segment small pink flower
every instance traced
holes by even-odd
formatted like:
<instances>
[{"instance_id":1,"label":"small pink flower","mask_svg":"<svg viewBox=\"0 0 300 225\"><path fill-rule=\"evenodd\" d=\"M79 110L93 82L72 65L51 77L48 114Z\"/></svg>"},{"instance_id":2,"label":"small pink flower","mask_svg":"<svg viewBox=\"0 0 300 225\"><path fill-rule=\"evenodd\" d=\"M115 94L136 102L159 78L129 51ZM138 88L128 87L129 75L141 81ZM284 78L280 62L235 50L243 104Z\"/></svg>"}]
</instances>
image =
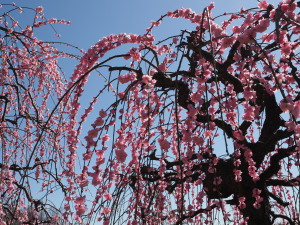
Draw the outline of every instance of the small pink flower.
<instances>
[{"instance_id":1,"label":"small pink flower","mask_svg":"<svg viewBox=\"0 0 300 225\"><path fill-rule=\"evenodd\" d=\"M255 118L255 107L249 105L249 103L242 104L244 105L244 113L242 117L242 119L246 121L250 121L250 122L254 120Z\"/></svg>"},{"instance_id":2,"label":"small pink flower","mask_svg":"<svg viewBox=\"0 0 300 225\"><path fill-rule=\"evenodd\" d=\"M254 208L259 209L261 206L262 205L257 202L256 202L253 204Z\"/></svg>"},{"instance_id":3,"label":"small pink flower","mask_svg":"<svg viewBox=\"0 0 300 225\"><path fill-rule=\"evenodd\" d=\"M164 138L162 136L158 141L162 150L168 151L170 147L170 142Z\"/></svg>"},{"instance_id":4,"label":"small pink flower","mask_svg":"<svg viewBox=\"0 0 300 225\"><path fill-rule=\"evenodd\" d=\"M222 182L222 178L220 177L216 177L213 182L214 186L215 184L216 186L221 184Z\"/></svg>"},{"instance_id":5,"label":"small pink flower","mask_svg":"<svg viewBox=\"0 0 300 225\"><path fill-rule=\"evenodd\" d=\"M135 73L129 73L125 74L121 76L118 77L119 82L123 84L128 82L136 80L136 76Z\"/></svg>"},{"instance_id":6,"label":"small pink flower","mask_svg":"<svg viewBox=\"0 0 300 225\"><path fill-rule=\"evenodd\" d=\"M238 159L234 161L234 166L237 167L240 165L241 165L241 161L242 160Z\"/></svg>"},{"instance_id":7,"label":"small pink flower","mask_svg":"<svg viewBox=\"0 0 300 225\"><path fill-rule=\"evenodd\" d=\"M116 158L119 162L123 162L122 163L126 161L127 155L127 153L123 150L118 150L114 151L116 152Z\"/></svg>"},{"instance_id":8,"label":"small pink flower","mask_svg":"<svg viewBox=\"0 0 300 225\"><path fill-rule=\"evenodd\" d=\"M105 199L110 200L113 198L111 194L110 193L106 193L103 195Z\"/></svg>"},{"instance_id":9,"label":"small pink flower","mask_svg":"<svg viewBox=\"0 0 300 225\"><path fill-rule=\"evenodd\" d=\"M161 21L151 21L151 25L155 27L159 26L161 23Z\"/></svg>"},{"instance_id":10,"label":"small pink flower","mask_svg":"<svg viewBox=\"0 0 300 225\"><path fill-rule=\"evenodd\" d=\"M83 160L87 161L91 159L92 155L92 151L91 150L87 150L86 153L83 154Z\"/></svg>"},{"instance_id":11,"label":"small pink flower","mask_svg":"<svg viewBox=\"0 0 300 225\"><path fill-rule=\"evenodd\" d=\"M207 130L203 133L203 137L208 138L214 137L213 136L213 132L211 130Z\"/></svg>"},{"instance_id":12,"label":"small pink flower","mask_svg":"<svg viewBox=\"0 0 300 225\"><path fill-rule=\"evenodd\" d=\"M104 120L100 117L98 117L94 123L95 126L102 126L104 124Z\"/></svg>"},{"instance_id":13,"label":"small pink flower","mask_svg":"<svg viewBox=\"0 0 300 225\"><path fill-rule=\"evenodd\" d=\"M112 211L111 210L109 207L105 207L103 210L103 214L107 215L108 214Z\"/></svg>"},{"instance_id":14,"label":"small pink flower","mask_svg":"<svg viewBox=\"0 0 300 225\"><path fill-rule=\"evenodd\" d=\"M246 87L244 87L244 91L243 93L244 97L246 100L250 100L255 99L256 95L256 93L253 89L248 86Z\"/></svg>"},{"instance_id":15,"label":"small pink flower","mask_svg":"<svg viewBox=\"0 0 300 225\"><path fill-rule=\"evenodd\" d=\"M165 64L167 63L161 63L160 65L159 63L158 69L162 72L166 72L168 69L167 65Z\"/></svg>"},{"instance_id":16,"label":"small pink flower","mask_svg":"<svg viewBox=\"0 0 300 225\"><path fill-rule=\"evenodd\" d=\"M267 1L263 0L264 1L260 1L258 4L258 7L261 9L267 9L268 5Z\"/></svg>"},{"instance_id":17,"label":"small pink flower","mask_svg":"<svg viewBox=\"0 0 300 225\"><path fill-rule=\"evenodd\" d=\"M292 112L292 113L295 117L297 120L300 116L300 101L296 101L295 103L294 101L294 106Z\"/></svg>"},{"instance_id":18,"label":"small pink flower","mask_svg":"<svg viewBox=\"0 0 300 225\"><path fill-rule=\"evenodd\" d=\"M282 54L288 56L290 55L292 50L291 45L288 41L287 43L284 43L280 45L281 53Z\"/></svg>"},{"instance_id":19,"label":"small pink flower","mask_svg":"<svg viewBox=\"0 0 300 225\"><path fill-rule=\"evenodd\" d=\"M123 99L125 97L125 93L123 92L119 92L118 95L120 99Z\"/></svg>"},{"instance_id":20,"label":"small pink flower","mask_svg":"<svg viewBox=\"0 0 300 225\"><path fill-rule=\"evenodd\" d=\"M70 209L70 205L66 203L64 205L64 209L67 211L71 210Z\"/></svg>"},{"instance_id":21,"label":"small pink flower","mask_svg":"<svg viewBox=\"0 0 300 225\"><path fill-rule=\"evenodd\" d=\"M241 178L242 171L240 170L234 170L235 180L237 182L241 182L242 180L242 176Z\"/></svg>"},{"instance_id":22,"label":"small pink flower","mask_svg":"<svg viewBox=\"0 0 300 225\"><path fill-rule=\"evenodd\" d=\"M37 14L38 13L42 13L43 11L43 7L42 6L38 6L36 9Z\"/></svg>"},{"instance_id":23,"label":"small pink flower","mask_svg":"<svg viewBox=\"0 0 300 225\"><path fill-rule=\"evenodd\" d=\"M148 75L143 75L142 79L143 83L147 84L150 83L151 83L152 79L152 77Z\"/></svg>"},{"instance_id":24,"label":"small pink flower","mask_svg":"<svg viewBox=\"0 0 300 225\"><path fill-rule=\"evenodd\" d=\"M93 129L89 131L88 132L88 137L93 138L97 137L98 135L99 130L97 129Z\"/></svg>"},{"instance_id":25,"label":"small pink flower","mask_svg":"<svg viewBox=\"0 0 300 225\"><path fill-rule=\"evenodd\" d=\"M280 109L284 112L288 112L292 111L294 107L292 102L288 97L287 101L283 100L280 101L279 105Z\"/></svg>"},{"instance_id":26,"label":"small pink flower","mask_svg":"<svg viewBox=\"0 0 300 225\"><path fill-rule=\"evenodd\" d=\"M96 172L92 173L88 174L92 177L93 177L92 181L92 185L96 186L100 184L102 182L101 169L99 167L95 166L96 167L93 167L95 171Z\"/></svg>"},{"instance_id":27,"label":"small pink flower","mask_svg":"<svg viewBox=\"0 0 300 225\"><path fill-rule=\"evenodd\" d=\"M103 109L99 112L100 117L104 118L105 117L107 116L106 110L105 112Z\"/></svg>"},{"instance_id":28,"label":"small pink flower","mask_svg":"<svg viewBox=\"0 0 300 225\"><path fill-rule=\"evenodd\" d=\"M87 207L85 206L87 205L81 204L76 204L75 207L76 211L76 215L79 216L83 215L85 212Z\"/></svg>"},{"instance_id":29,"label":"small pink flower","mask_svg":"<svg viewBox=\"0 0 300 225\"><path fill-rule=\"evenodd\" d=\"M83 204L85 201L85 196L81 196L83 197L79 197L75 199L75 203L78 204Z\"/></svg>"},{"instance_id":30,"label":"small pink flower","mask_svg":"<svg viewBox=\"0 0 300 225\"><path fill-rule=\"evenodd\" d=\"M245 197L241 197L237 200L239 200L239 208L242 209L246 208L246 204L244 203L246 199Z\"/></svg>"},{"instance_id":31,"label":"small pink flower","mask_svg":"<svg viewBox=\"0 0 300 225\"><path fill-rule=\"evenodd\" d=\"M26 30L28 31L32 31L32 27L30 25L26 25Z\"/></svg>"},{"instance_id":32,"label":"small pink flower","mask_svg":"<svg viewBox=\"0 0 300 225\"><path fill-rule=\"evenodd\" d=\"M176 45L178 42L178 38L173 38L173 43Z\"/></svg>"},{"instance_id":33,"label":"small pink flower","mask_svg":"<svg viewBox=\"0 0 300 225\"><path fill-rule=\"evenodd\" d=\"M129 53L133 61L135 61L140 62L141 60L141 54L138 50L137 48L131 48L131 51L130 49Z\"/></svg>"},{"instance_id":34,"label":"small pink flower","mask_svg":"<svg viewBox=\"0 0 300 225\"><path fill-rule=\"evenodd\" d=\"M239 141L243 141L245 138L241 130L237 130L233 132L233 136Z\"/></svg>"},{"instance_id":35,"label":"small pink flower","mask_svg":"<svg viewBox=\"0 0 300 225\"><path fill-rule=\"evenodd\" d=\"M108 134L104 134L102 138L102 141L107 142L105 141L109 141L110 138Z\"/></svg>"}]
</instances>

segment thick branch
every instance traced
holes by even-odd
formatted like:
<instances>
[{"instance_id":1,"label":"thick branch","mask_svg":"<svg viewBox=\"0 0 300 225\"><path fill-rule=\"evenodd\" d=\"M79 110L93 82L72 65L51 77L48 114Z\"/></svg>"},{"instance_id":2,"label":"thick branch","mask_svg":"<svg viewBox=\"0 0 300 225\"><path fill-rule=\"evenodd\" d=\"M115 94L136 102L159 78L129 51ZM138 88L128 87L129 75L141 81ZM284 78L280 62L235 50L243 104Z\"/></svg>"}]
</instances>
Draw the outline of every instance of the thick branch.
<instances>
[{"instance_id":1,"label":"thick branch","mask_svg":"<svg viewBox=\"0 0 300 225\"><path fill-rule=\"evenodd\" d=\"M292 147L285 149L279 149L277 153L273 155L270 159L270 166L260 175L260 179L261 181L265 181L269 179L273 176L277 174L281 167L280 166L280 160L281 160L291 155L291 154L296 148L296 146L292 146Z\"/></svg>"}]
</instances>

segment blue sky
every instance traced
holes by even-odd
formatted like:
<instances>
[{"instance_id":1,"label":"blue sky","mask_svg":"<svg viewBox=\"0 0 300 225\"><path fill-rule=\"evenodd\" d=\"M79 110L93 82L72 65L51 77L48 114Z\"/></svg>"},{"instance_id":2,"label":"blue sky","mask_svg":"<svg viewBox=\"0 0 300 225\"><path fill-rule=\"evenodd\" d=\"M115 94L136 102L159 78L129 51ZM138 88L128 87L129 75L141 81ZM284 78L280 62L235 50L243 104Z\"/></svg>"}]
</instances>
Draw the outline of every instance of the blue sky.
<instances>
[{"instance_id":1,"label":"blue sky","mask_svg":"<svg viewBox=\"0 0 300 225\"><path fill-rule=\"evenodd\" d=\"M155 20L168 11L183 7L192 9L197 12L201 12L205 6L209 5L210 0L153 0L149 1L141 0L89 0L85 1L79 0L27 0L25 1L19 0L14 1L20 6L30 6L35 7L41 5L45 7L45 14L48 18L52 17L60 19L71 20L72 26L56 26L56 31L62 35L61 40L75 45L86 50L98 40L102 37L110 34L127 33L132 33L143 34L145 30L149 25L151 20ZM215 4L214 15L218 15L224 12L232 12L236 11L242 7L247 8L255 7L257 4L257 0L214 0ZM177 28L177 24L174 20L175 23L171 23L167 28L164 28L164 32ZM268 2L275 4L280 0L271 0Z\"/></svg>"},{"instance_id":2,"label":"blue sky","mask_svg":"<svg viewBox=\"0 0 300 225\"><path fill-rule=\"evenodd\" d=\"M79 47L81 49L86 50L104 36L121 33L129 33L144 34L146 28L150 26L150 21L159 19L164 14L171 10L175 10L179 8L190 8L196 12L202 12L204 8L210 4L211 0L153 0L149 1L141 0L88 0L84 1L80 0L28 0L24 1L20 0L14 0L18 6L27 6L35 8L40 5L44 7L45 16L48 18L66 19L72 22L71 26L63 25L54 25L55 31L48 27L37 33L39 38L45 41L60 41L72 44ZM257 6L257 0L215 0L215 8L213 11L213 17L227 12L235 12L242 8L248 9ZM166 19L161 26L154 31L159 40L174 35L179 34L181 29L189 29L182 19ZM63 70L66 74L66 78L71 76L76 64L64 61L61 65ZM88 97L94 96L89 92L94 89L99 91L99 82L91 81L89 86ZM27 10L20 15L20 19L24 24L30 16ZM280 0L269 0L270 3L277 5ZM61 34L61 38L57 38L54 34L56 32ZM5 10L5 6L0 11ZM4 3L9 3L9 0Z\"/></svg>"}]
</instances>

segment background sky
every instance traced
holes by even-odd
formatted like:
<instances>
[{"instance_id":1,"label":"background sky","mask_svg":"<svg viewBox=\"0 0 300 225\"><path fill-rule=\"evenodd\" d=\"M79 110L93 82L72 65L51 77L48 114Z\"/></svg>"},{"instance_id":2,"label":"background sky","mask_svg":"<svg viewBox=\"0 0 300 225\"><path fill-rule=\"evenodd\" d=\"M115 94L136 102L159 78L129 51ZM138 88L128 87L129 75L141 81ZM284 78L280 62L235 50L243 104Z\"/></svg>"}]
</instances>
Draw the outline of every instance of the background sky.
<instances>
[{"instance_id":1,"label":"background sky","mask_svg":"<svg viewBox=\"0 0 300 225\"><path fill-rule=\"evenodd\" d=\"M150 27L150 21L156 20L168 12L181 8L190 8L197 13L202 12L204 8L212 2L211 0L152 0L150 1L140 0L43 0L15 0L14 2L19 6L26 6L34 8L40 5L44 7L45 17L69 20L72 24L70 26L64 25L55 25L53 29L49 29L49 26L35 30L35 35L40 39L44 41L54 41L65 42L76 46L86 51L100 39L105 36L112 34L127 33L144 34L146 28ZM159 28L154 30L154 34L158 41L170 36L179 34L181 30L186 29L191 30L195 26L189 27L191 25L182 19L173 19L167 18ZM257 6L257 0L215 0L215 8L213 11L213 16L217 16L227 12L237 12L241 8L249 9ZM60 62L67 77L71 75L76 64ZM19 20L23 22L30 18L29 23L32 22L32 15L28 15L28 11L24 11ZM269 3L277 5L280 0L269 0ZM75 54L79 53L62 48L58 48ZM54 35L56 32L62 36L58 38ZM2 3L11 3L11 1L2 1ZM0 11L4 13L5 6ZM119 50L118 54L122 53Z\"/></svg>"},{"instance_id":2,"label":"background sky","mask_svg":"<svg viewBox=\"0 0 300 225\"><path fill-rule=\"evenodd\" d=\"M197 13L202 12L204 8L210 4L212 0L153 0L149 1L141 0L88 0L84 1L80 0L15 0L16 6L25 7L25 6L35 8L43 5L46 18L52 18L63 19L71 21L72 25L54 25L54 29L48 26L34 30L39 39L46 41L59 41L69 43L76 46L86 51L100 39L105 36L112 34L129 33L144 34L146 28L150 27L150 21L156 20L168 12L181 8L190 8ZM179 34L181 29L192 29L195 27L187 23L182 19L176 19L166 18L159 28L154 29L154 33L158 41L170 36ZM212 13L214 17L224 13L237 12L241 8L249 9L257 6L257 0L215 0L215 7ZM102 83L93 80L95 76L90 76L88 89L85 93L89 99L95 94L90 91L102 89ZM65 73L68 79L74 70L77 62L62 61L60 65L62 65L62 69ZM32 14L25 10L22 14L19 14L19 20L24 24L28 21L32 23ZM277 5L280 0L270 0L267 2ZM120 54L125 52L118 48L114 53ZM109 99L104 99L105 105L112 103ZM62 36L58 39L54 34L56 32ZM0 3L9 3L12 1L0 1ZM7 7L3 7L0 12L3 13ZM222 19L217 22L221 23Z\"/></svg>"},{"instance_id":3,"label":"background sky","mask_svg":"<svg viewBox=\"0 0 300 225\"><path fill-rule=\"evenodd\" d=\"M16 0L15 3L20 6L30 6L35 7L41 5L46 9L44 11L47 18L53 17L59 19L66 19L72 22L72 26L54 26L58 33L62 35L61 40L75 45L86 50L102 37L110 34L127 33L131 33L144 34L145 28L149 27L151 20L156 20L168 11L177 9L182 7L191 9L197 12L202 12L204 8L212 1L208 0L153 0L149 1L141 0L88 0L84 1L80 0L28 0L24 1L20 0ZM234 12L243 7L247 9L257 5L257 0L215 0L215 8L213 12L215 16L225 12ZM167 28L164 27L164 33L176 29L179 22L172 21ZM269 0L270 3L277 4L280 0ZM54 37L44 37L52 41Z\"/></svg>"}]
</instances>

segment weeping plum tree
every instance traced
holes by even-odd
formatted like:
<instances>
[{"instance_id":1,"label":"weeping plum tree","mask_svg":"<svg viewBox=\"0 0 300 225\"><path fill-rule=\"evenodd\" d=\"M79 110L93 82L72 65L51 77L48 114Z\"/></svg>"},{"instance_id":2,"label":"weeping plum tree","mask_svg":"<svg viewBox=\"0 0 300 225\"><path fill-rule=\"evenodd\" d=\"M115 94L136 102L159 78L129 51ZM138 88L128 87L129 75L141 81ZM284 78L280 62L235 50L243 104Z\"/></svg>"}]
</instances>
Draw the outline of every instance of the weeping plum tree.
<instances>
[{"instance_id":1,"label":"weeping plum tree","mask_svg":"<svg viewBox=\"0 0 300 225\"><path fill-rule=\"evenodd\" d=\"M128 34L111 35L100 40L82 55L72 75L64 77L58 68L59 57L76 57L58 50L53 43L42 42L34 36L34 30L43 25L67 22L54 19L45 20L41 6L34 10L35 18L32 24L23 29L11 15L23 9L13 4L1 17L1 75L0 79L1 121L0 208L1 224L151 224L247 224L251 225L288 224L299 224L299 190L300 86L298 49L300 28L299 3L293 0L285 0L277 5L270 4L266 1L260 1L257 8L243 9L236 13L226 13L217 17L212 16L214 5L210 5L198 14L189 9L170 11L158 20L153 22L144 35ZM178 34L157 42L151 32L165 20L173 20L175 24L178 17L192 23L191 30L179 30ZM89 80L97 83L98 91L92 95ZM113 49L122 45L129 48L122 53ZM25 211L29 206L32 210L30 218Z\"/></svg>"}]
</instances>

